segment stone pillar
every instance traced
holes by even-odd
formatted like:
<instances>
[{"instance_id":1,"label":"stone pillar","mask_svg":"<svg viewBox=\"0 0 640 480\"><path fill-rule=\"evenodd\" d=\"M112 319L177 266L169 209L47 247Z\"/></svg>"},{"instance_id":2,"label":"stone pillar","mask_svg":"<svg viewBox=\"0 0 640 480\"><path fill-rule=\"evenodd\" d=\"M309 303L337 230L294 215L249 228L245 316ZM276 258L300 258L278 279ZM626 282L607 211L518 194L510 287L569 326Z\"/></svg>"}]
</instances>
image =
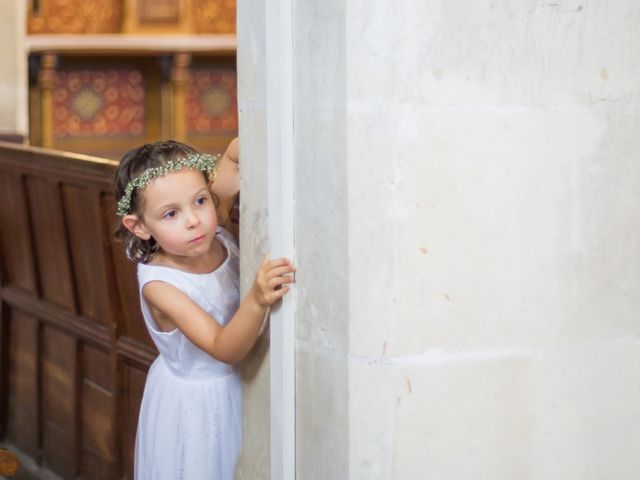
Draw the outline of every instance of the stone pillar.
<instances>
[{"instance_id":1,"label":"stone pillar","mask_svg":"<svg viewBox=\"0 0 640 480\"><path fill-rule=\"evenodd\" d=\"M298 308L296 322L297 375L296 384L297 478L344 478L348 468L348 377L347 358L348 336L347 186L344 39L344 11L339 8L342 2L333 1L327 9L325 20L316 21L326 6L307 3L296 4L294 61L296 232L296 243L298 266ZM241 236L243 287L247 288L267 246L267 192L265 89L264 12L263 2L250 1L238 3L238 52L241 171L242 175ZM245 446L236 478L256 480L269 479L269 380L265 341L245 366Z\"/></svg>"},{"instance_id":2,"label":"stone pillar","mask_svg":"<svg viewBox=\"0 0 640 480\"><path fill-rule=\"evenodd\" d=\"M246 294L253 282L256 270L268 248L268 197L267 184L268 178L266 146L267 142L266 119L265 13L264 0L245 0L237 3L237 40L238 102L240 149L241 197L240 205L241 293ZM236 478L240 480L267 480L270 475L270 432L268 339L263 335L250 358L244 362L242 370L243 382L243 407L244 441L240 459L236 471Z\"/></svg>"},{"instance_id":3,"label":"stone pillar","mask_svg":"<svg viewBox=\"0 0 640 480\"><path fill-rule=\"evenodd\" d=\"M4 42L0 42L0 83L0 109L3 113L0 117L0 139L8 139L15 140L28 137L28 104L27 55L25 43L26 29L26 2L22 0L7 0L3 5L3 13L0 17L0 29L3 33Z\"/></svg>"},{"instance_id":4,"label":"stone pillar","mask_svg":"<svg viewBox=\"0 0 640 480\"><path fill-rule=\"evenodd\" d=\"M640 14L632 0L536 2L486 1L472 3L410 0L401 4L366 0L298 2L294 8L295 36L296 243L299 261L297 331L297 466L299 479L403 480L487 478L493 480L595 478L635 479L640 468L640 322L640 140L640 65L637 26ZM243 165L243 271L246 282L257 261L256 245L265 245L264 177L263 16L258 2L248 1L238 11L241 137ZM268 374L263 363L246 385L245 449L239 478L268 478Z\"/></svg>"}]
</instances>

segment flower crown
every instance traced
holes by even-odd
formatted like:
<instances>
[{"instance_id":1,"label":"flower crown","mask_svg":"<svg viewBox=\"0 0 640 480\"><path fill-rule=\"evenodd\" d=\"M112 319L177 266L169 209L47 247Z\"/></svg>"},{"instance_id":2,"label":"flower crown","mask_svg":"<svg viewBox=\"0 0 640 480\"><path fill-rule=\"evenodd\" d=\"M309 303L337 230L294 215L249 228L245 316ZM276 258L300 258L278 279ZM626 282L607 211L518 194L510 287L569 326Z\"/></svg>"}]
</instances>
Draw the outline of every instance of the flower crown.
<instances>
[{"instance_id":1,"label":"flower crown","mask_svg":"<svg viewBox=\"0 0 640 480\"><path fill-rule=\"evenodd\" d=\"M169 161L162 165L149 168L132 180L128 182L124 194L117 203L117 216L124 216L130 213L132 195L135 189L141 190L146 187L149 182L155 178L164 176L171 173L174 173L186 167L194 170L199 170L206 173L209 181L214 181L217 172L220 155L213 156L208 154L198 153L192 153L182 159Z\"/></svg>"}]
</instances>

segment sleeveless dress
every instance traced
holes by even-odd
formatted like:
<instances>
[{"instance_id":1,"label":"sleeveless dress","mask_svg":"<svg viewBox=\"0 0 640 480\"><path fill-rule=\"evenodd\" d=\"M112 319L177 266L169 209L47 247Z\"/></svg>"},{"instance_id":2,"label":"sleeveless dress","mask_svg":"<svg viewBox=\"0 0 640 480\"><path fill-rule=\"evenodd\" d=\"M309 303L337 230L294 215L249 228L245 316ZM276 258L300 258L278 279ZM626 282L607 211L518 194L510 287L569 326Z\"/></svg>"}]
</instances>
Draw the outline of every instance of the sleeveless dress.
<instances>
[{"instance_id":1,"label":"sleeveless dress","mask_svg":"<svg viewBox=\"0 0 640 480\"><path fill-rule=\"evenodd\" d=\"M139 417L135 451L135 480L232 480L240 447L242 431L241 406L241 389L238 374L232 366L215 359L196 346L177 329L170 332L161 332L152 317L142 294L142 289L146 283L159 280L172 285L186 293L224 327L239 307L239 271L238 248L234 238L220 227L215 235L227 251L227 257L221 266L208 274L192 274L168 267L138 264L138 277L142 310L147 329L160 354L150 367L147 377Z\"/></svg>"}]
</instances>

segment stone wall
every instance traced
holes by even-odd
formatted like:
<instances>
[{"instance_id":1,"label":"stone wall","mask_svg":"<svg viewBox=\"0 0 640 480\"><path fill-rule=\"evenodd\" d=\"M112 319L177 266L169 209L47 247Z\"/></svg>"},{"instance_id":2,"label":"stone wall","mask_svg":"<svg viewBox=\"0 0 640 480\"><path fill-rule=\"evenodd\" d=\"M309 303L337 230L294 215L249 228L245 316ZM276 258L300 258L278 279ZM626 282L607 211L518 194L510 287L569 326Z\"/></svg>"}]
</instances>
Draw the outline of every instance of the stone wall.
<instances>
[{"instance_id":1,"label":"stone wall","mask_svg":"<svg viewBox=\"0 0 640 480\"><path fill-rule=\"evenodd\" d=\"M299 257L297 333L297 466L300 479L491 479L634 479L640 467L640 321L640 136L640 64L639 9L632 0L594 2L482 1L474 2L410 1L401 3L351 0L294 5L295 33L296 244ZM253 152L264 151L263 121L254 121L264 102L254 92L263 90L260 59L253 54L264 33L261 15L247 6L238 13L240 74L254 91L240 96L242 139ZM260 474L240 478L268 478L268 419L267 375L247 382L245 471L249 463ZM244 187L259 184L256 196L243 194L243 228L250 226L265 184L260 167L249 167L243 152Z\"/></svg>"},{"instance_id":2,"label":"stone wall","mask_svg":"<svg viewBox=\"0 0 640 480\"><path fill-rule=\"evenodd\" d=\"M266 132L265 63L265 6L263 1L248 0L238 3L238 17L237 50L243 54L237 56L238 84L238 112L239 120L241 187L240 215L241 219L240 239L241 253L241 294L246 294L252 284L257 268L268 249L268 209ZM268 340L263 337L250 357L243 365L243 401L244 445L236 472L236 478L246 480L260 480L269 478L270 466L270 442L269 375L267 354Z\"/></svg>"}]
</instances>

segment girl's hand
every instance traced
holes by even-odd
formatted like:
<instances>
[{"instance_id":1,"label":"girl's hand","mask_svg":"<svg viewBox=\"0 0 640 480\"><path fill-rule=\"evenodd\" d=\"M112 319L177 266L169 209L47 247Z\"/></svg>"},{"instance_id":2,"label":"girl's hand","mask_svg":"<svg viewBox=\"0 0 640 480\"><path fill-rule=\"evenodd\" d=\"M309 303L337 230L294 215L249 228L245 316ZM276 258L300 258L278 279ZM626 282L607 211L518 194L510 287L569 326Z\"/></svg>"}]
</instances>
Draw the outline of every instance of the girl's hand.
<instances>
[{"instance_id":1,"label":"girl's hand","mask_svg":"<svg viewBox=\"0 0 640 480\"><path fill-rule=\"evenodd\" d=\"M267 308L286 294L289 290L289 284L294 282L294 277L295 267L287 258L279 258L271 261L267 255L258 270L251 292L256 302L263 308Z\"/></svg>"}]
</instances>

